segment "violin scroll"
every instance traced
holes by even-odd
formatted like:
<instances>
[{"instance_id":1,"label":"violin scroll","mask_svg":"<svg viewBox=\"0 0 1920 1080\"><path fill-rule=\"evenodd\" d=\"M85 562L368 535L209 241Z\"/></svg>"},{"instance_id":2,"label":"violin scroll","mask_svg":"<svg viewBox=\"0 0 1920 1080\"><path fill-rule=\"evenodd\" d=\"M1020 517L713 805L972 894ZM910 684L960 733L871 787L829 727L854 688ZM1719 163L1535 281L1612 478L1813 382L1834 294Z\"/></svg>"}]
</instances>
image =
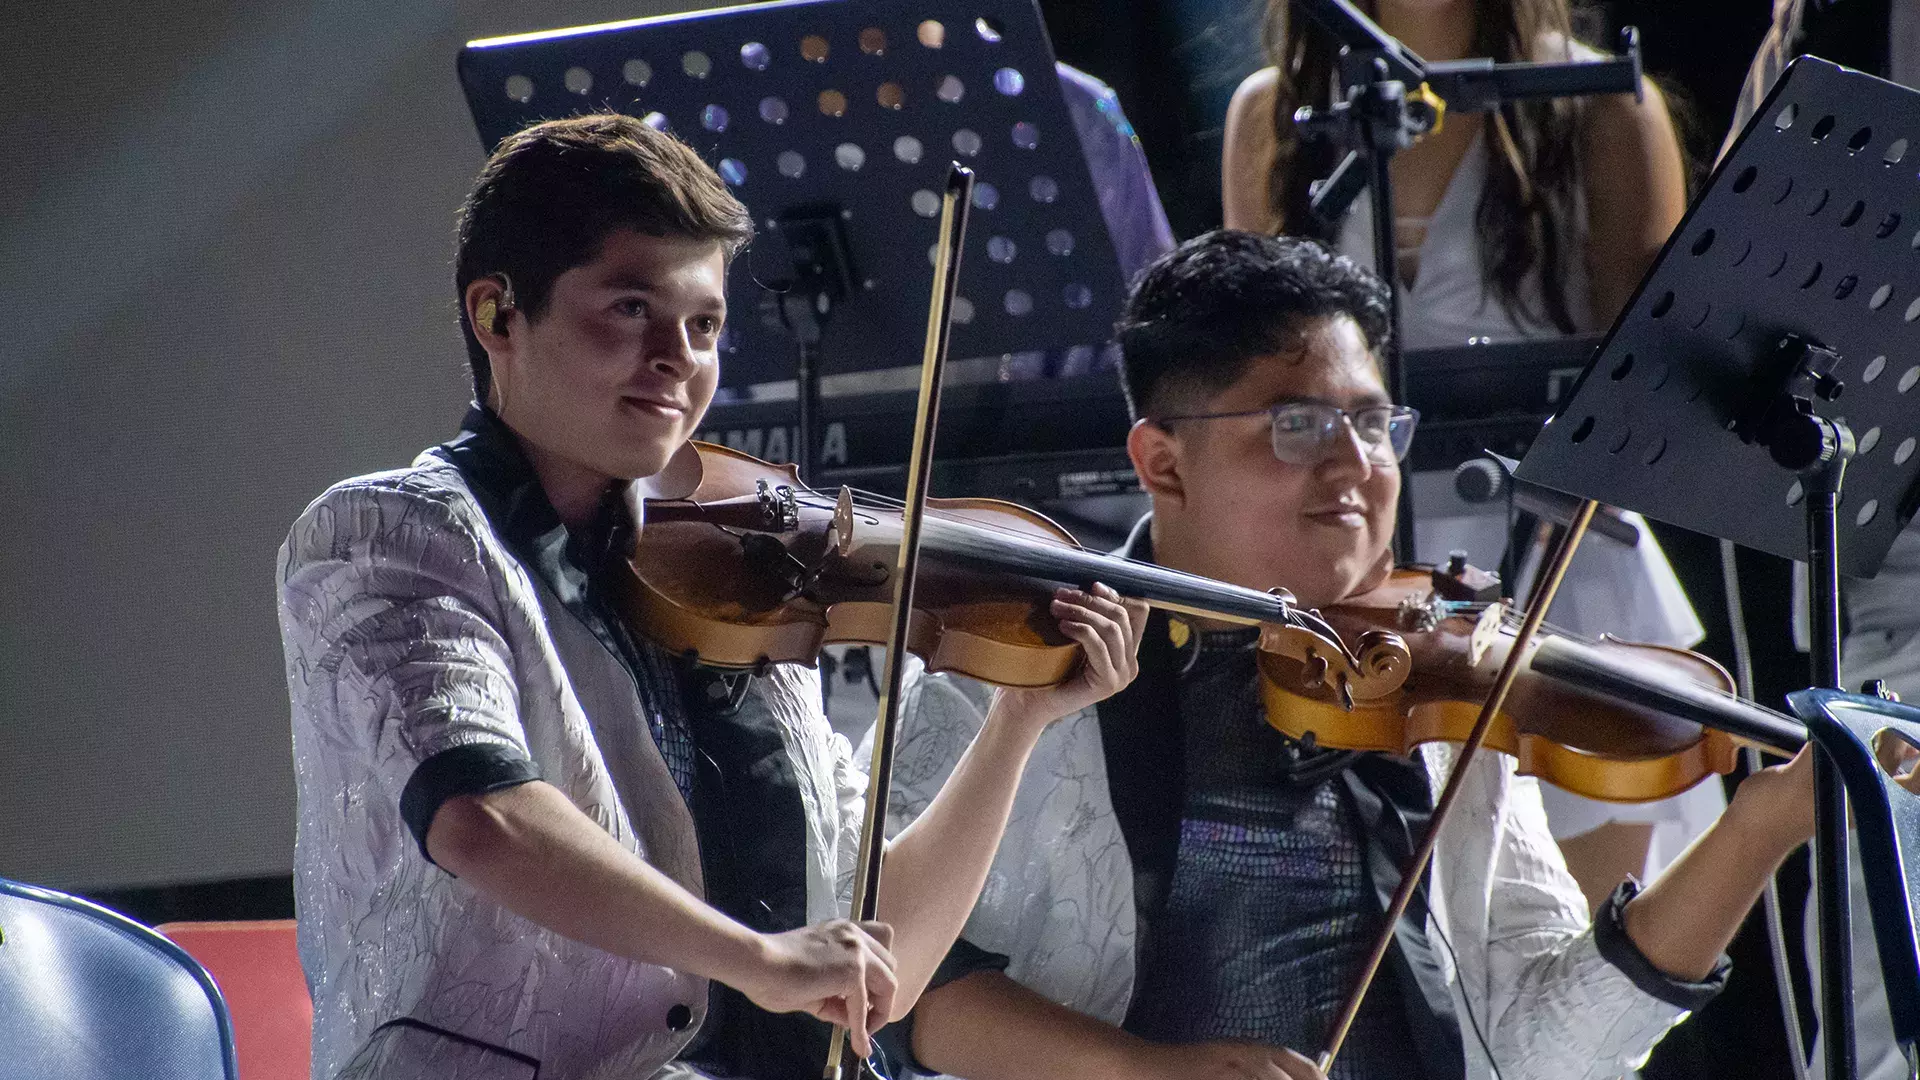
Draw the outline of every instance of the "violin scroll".
<instances>
[{"instance_id":1,"label":"violin scroll","mask_svg":"<svg viewBox=\"0 0 1920 1080\"><path fill-rule=\"evenodd\" d=\"M1523 651L1516 678L1485 736L1485 746L1514 757L1519 771L1591 798L1632 803L1669 797L1735 764L1735 738L1702 723L1711 718L1747 739L1766 728L1745 714L1756 711L1732 698L1733 679L1709 658L1680 649L1603 639L1587 643L1543 626ZM1468 736L1493 681L1513 650L1520 619L1503 603L1447 597L1427 570L1400 570L1379 588L1327 608L1326 619L1354 648L1354 666L1393 688L1385 695L1347 700L1340 694L1338 675L1321 668L1316 654L1274 652L1261 658L1266 718L1281 733L1328 748L1409 755L1424 742L1461 742ZM1708 703L1688 712L1665 703L1683 699Z\"/></svg>"},{"instance_id":2,"label":"violin scroll","mask_svg":"<svg viewBox=\"0 0 1920 1080\"><path fill-rule=\"evenodd\" d=\"M1296 665L1301 690L1331 692L1344 709L1352 709L1356 702L1378 701L1398 691L1412 670L1412 654L1401 635L1385 630L1367 630L1355 637L1355 647L1349 648L1338 633L1314 612L1296 612L1296 617L1284 622L1264 625L1259 649L1266 654L1285 657Z\"/></svg>"}]
</instances>

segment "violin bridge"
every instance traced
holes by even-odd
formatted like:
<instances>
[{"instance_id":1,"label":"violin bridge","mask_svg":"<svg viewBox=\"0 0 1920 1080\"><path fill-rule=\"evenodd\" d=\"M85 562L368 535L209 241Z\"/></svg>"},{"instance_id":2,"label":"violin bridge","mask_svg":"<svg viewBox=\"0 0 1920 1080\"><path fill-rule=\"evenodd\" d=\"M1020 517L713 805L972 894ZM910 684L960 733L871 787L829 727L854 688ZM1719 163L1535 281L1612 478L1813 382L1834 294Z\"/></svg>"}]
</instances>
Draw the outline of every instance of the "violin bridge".
<instances>
[{"instance_id":1,"label":"violin bridge","mask_svg":"<svg viewBox=\"0 0 1920 1080\"><path fill-rule=\"evenodd\" d=\"M1505 604L1491 603L1482 613L1476 624L1469 641L1470 664L1477 667L1491 646L1500 636L1506 612Z\"/></svg>"},{"instance_id":2,"label":"violin bridge","mask_svg":"<svg viewBox=\"0 0 1920 1080\"><path fill-rule=\"evenodd\" d=\"M853 496L850 488L844 485L840 488L831 525L832 544L835 554L843 558L849 554L853 546L854 515Z\"/></svg>"}]
</instances>

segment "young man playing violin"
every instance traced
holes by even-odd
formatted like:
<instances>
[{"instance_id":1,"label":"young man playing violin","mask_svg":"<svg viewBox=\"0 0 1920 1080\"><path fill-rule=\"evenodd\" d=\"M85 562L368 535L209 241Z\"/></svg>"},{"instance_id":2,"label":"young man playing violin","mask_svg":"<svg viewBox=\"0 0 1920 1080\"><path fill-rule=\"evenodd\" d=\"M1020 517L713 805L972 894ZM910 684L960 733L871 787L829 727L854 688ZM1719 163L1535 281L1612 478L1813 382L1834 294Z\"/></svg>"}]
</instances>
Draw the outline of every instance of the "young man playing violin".
<instances>
[{"instance_id":1,"label":"young man playing violin","mask_svg":"<svg viewBox=\"0 0 1920 1080\"><path fill-rule=\"evenodd\" d=\"M1313 748L1288 739L1263 722L1254 630L1170 621L1155 612L1140 650L1141 675L1123 692L1051 728L1042 738L987 885L957 949L966 973L939 980L891 1037L905 1038L919 1067L977 1080L1306 1078L1359 971L1455 756L1450 746L1426 746L1411 759ZM1309 241L1220 230L1189 241L1142 272L1118 326L1125 388L1135 418L1127 448L1153 510L1129 541L1128 555L1254 589L1287 588L1307 607L1327 607L1385 581L1401 470L1417 417L1389 400L1376 359L1387 334L1386 292L1376 277ZM1722 819L1649 887L1625 881L1593 919L1549 832L1537 786L1504 755L1482 752L1444 829L1435 859L1331 1073L1337 1078L1598 1080L1628 1073L1672 1024L1716 994L1728 970L1722 952L1775 866L1812 833L1811 771L1805 759L1748 777ZM984 689L938 675L917 682L901 739L899 821L927 802L987 707Z\"/></svg>"},{"instance_id":2,"label":"young man playing violin","mask_svg":"<svg viewBox=\"0 0 1920 1080\"><path fill-rule=\"evenodd\" d=\"M724 676L665 653L621 619L611 598L649 495L690 493L688 440L715 391L726 267L752 230L747 212L691 149L629 117L597 115L538 124L502 142L461 209L456 274L477 402L458 437L400 469L341 482L317 499L292 527L278 566L299 790L296 874L301 954L315 1003L314 1077L555 1079L707 1074L777 1080L820 1075L830 1022L847 1026L864 1054L874 1031L908 1010L953 942L985 876L1026 758L1046 724L1108 695L1131 679L1144 609L1102 595L1062 594L1052 610L1086 661L1061 687L999 695L944 791L889 849L877 923L840 919L859 827L862 783L846 743L826 726L814 672L776 664L759 676Z\"/></svg>"}]
</instances>

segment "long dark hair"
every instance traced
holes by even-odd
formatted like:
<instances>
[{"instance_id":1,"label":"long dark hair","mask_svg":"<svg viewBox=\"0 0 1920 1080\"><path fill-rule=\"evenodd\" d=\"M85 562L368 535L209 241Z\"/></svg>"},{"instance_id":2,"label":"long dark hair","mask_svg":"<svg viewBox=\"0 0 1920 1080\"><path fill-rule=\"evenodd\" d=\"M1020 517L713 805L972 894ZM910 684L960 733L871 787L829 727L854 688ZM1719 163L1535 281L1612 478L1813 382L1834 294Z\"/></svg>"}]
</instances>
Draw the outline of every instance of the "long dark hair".
<instances>
[{"instance_id":1,"label":"long dark hair","mask_svg":"<svg viewBox=\"0 0 1920 1080\"><path fill-rule=\"evenodd\" d=\"M1488 116L1484 146L1488 157L1487 180L1476 210L1477 240L1493 296L1517 320L1549 322L1565 334L1576 330L1566 298L1567 261L1580 253L1563 250L1561 224L1574 212L1584 114L1576 98L1510 104ZM1316 221L1308 210L1308 183L1332 170L1339 148L1325 141L1304 144L1291 121L1298 105L1327 106L1337 68L1337 44L1316 25L1291 21L1288 0L1268 0L1263 36L1269 61L1279 69L1273 122L1277 148L1269 176L1270 209L1279 229L1332 241L1331 231ZM1478 0L1471 55L1501 62L1533 60L1542 40L1574 41L1569 0ZM1527 273L1538 268L1544 312L1534 310L1519 288ZM1377 10L1376 0L1359 0L1370 16Z\"/></svg>"}]
</instances>

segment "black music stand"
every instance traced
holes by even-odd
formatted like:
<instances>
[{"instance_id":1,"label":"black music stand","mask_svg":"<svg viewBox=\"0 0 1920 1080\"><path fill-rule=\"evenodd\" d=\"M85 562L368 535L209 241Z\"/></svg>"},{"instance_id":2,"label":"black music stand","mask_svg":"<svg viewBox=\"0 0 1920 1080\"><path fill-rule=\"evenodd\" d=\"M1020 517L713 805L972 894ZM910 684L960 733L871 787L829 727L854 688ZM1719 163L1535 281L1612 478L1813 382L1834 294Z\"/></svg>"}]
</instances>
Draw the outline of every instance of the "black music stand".
<instances>
[{"instance_id":1,"label":"black music stand","mask_svg":"<svg viewBox=\"0 0 1920 1080\"><path fill-rule=\"evenodd\" d=\"M913 9L836 0L782 1L471 42L459 55L459 74L485 147L535 121L605 108L631 113L678 135L710 158L761 226L760 236L729 272L734 311L723 344L723 385L736 387L797 377L796 461L810 480L819 459L817 387L824 367L845 373L901 366L921 355L940 192L950 157L967 164L978 176L965 258L969 276L954 307L953 349L958 357L983 356L1106 340L1126 287L1054 68L1053 52L1034 0L979 0L960 9L937 2Z\"/></svg>"},{"instance_id":2,"label":"black music stand","mask_svg":"<svg viewBox=\"0 0 1920 1080\"><path fill-rule=\"evenodd\" d=\"M1920 195L1912 174L1920 155L1920 93L1815 59L1793 62L1694 204L1561 410L1537 437L1518 471L1519 478L1810 564L1814 686L1839 689L1838 573L1870 577L1914 511L1920 473L1920 304L1910 263L1920 249ZM1853 1077L1844 787L1831 755L1816 750L1819 828L1816 857L1829 1077Z\"/></svg>"},{"instance_id":3,"label":"black music stand","mask_svg":"<svg viewBox=\"0 0 1920 1080\"><path fill-rule=\"evenodd\" d=\"M1389 287L1390 338L1382 358L1387 389L1397 403L1409 403L1409 386L1402 355L1402 325L1390 171L1393 156L1433 129L1446 111L1495 111L1512 100L1618 93L1642 94L1638 32L1630 26L1621 31L1623 58L1592 62L1495 64L1485 59L1428 63L1392 37L1349 0L1294 0L1293 6L1339 43L1340 98L1325 110L1302 106L1293 117L1307 138L1332 137L1351 148L1330 175L1311 184L1311 211L1323 224L1336 225L1363 190L1370 194L1375 269ZM1402 560L1414 558L1414 535L1411 485L1402 484L1394 545Z\"/></svg>"}]
</instances>

